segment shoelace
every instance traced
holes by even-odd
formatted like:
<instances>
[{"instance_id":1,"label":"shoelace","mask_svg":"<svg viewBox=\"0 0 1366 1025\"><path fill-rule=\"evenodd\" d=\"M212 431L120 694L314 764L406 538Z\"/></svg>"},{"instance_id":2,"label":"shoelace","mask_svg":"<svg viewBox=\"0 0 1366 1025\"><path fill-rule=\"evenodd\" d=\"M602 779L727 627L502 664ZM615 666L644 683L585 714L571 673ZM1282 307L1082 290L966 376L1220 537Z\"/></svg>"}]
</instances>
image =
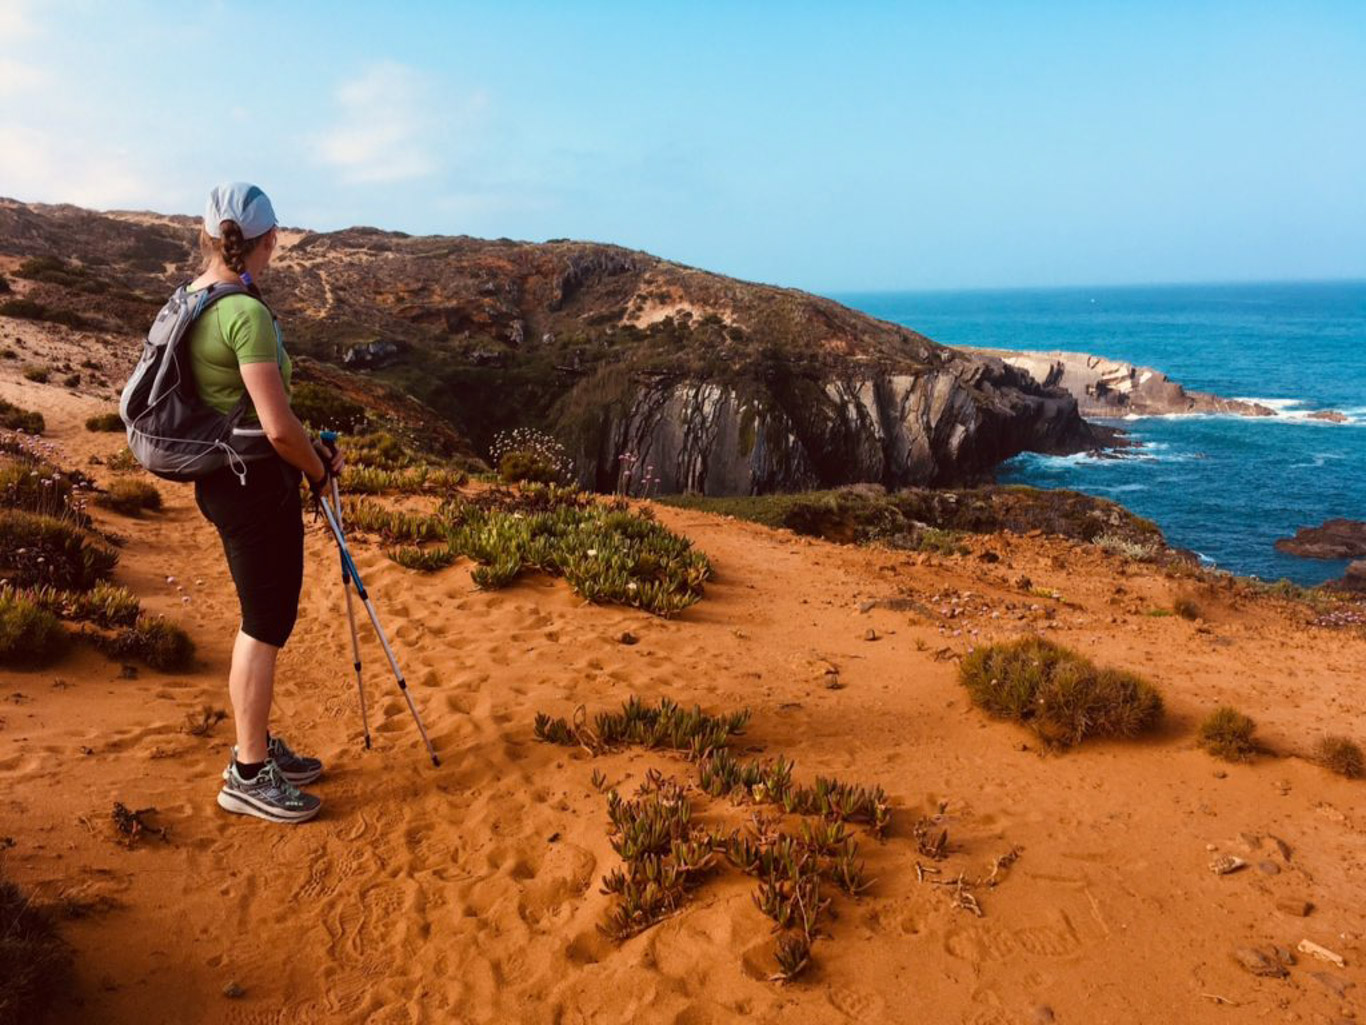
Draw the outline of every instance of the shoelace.
<instances>
[{"instance_id":1,"label":"shoelace","mask_svg":"<svg viewBox=\"0 0 1366 1025\"><path fill-rule=\"evenodd\" d=\"M296 800L301 796L301 791L285 778L273 759L262 768L261 773L268 776L268 782L283 792L287 799Z\"/></svg>"}]
</instances>

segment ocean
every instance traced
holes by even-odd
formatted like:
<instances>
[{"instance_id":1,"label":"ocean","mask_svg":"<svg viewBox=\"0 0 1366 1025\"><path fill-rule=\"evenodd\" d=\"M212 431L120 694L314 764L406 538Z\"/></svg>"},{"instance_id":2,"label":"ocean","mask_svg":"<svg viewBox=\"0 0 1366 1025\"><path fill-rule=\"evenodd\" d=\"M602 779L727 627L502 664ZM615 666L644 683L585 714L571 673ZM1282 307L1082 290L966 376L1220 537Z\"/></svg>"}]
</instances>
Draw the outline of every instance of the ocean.
<instances>
[{"instance_id":1,"label":"ocean","mask_svg":"<svg viewBox=\"0 0 1366 1025\"><path fill-rule=\"evenodd\" d=\"M1159 524L1172 545L1194 550L1210 563L1234 573L1310 585L1341 576L1347 562L1298 559L1275 551L1273 541L1331 517L1366 519L1366 282L1160 286L838 294L831 298L882 319L903 324L943 344L1083 352L1157 368L1189 389L1262 402L1281 412L1275 420L1214 416L1145 417L1106 422L1125 429L1141 446L1116 459L1024 454L999 467L1000 482L1069 488L1114 500ZM1307 419L1306 413L1336 409L1351 419L1336 425Z\"/></svg>"}]
</instances>

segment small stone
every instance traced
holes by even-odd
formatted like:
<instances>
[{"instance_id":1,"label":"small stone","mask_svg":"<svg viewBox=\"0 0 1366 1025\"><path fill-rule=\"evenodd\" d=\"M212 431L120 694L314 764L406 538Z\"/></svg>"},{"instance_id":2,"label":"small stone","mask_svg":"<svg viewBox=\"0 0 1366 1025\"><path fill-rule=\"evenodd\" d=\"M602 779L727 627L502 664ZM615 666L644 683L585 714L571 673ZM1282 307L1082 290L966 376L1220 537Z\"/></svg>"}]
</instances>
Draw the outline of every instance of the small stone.
<instances>
[{"instance_id":1,"label":"small stone","mask_svg":"<svg viewBox=\"0 0 1366 1025\"><path fill-rule=\"evenodd\" d=\"M1224 770L1216 770L1213 774L1216 779L1228 779L1228 773Z\"/></svg>"},{"instance_id":2,"label":"small stone","mask_svg":"<svg viewBox=\"0 0 1366 1025\"><path fill-rule=\"evenodd\" d=\"M1341 955L1308 939L1302 939L1296 948L1301 952L1331 963L1340 968L1345 967L1345 961Z\"/></svg>"},{"instance_id":3,"label":"small stone","mask_svg":"<svg viewBox=\"0 0 1366 1025\"><path fill-rule=\"evenodd\" d=\"M1267 860L1259 861L1257 867L1262 873L1271 876L1278 875L1281 871L1279 866L1274 862Z\"/></svg>"},{"instance_id":4,"label":"small stone","mask_svg":"<svg viewBox=\"0 0 1366 1025\"><path fill-rule=\"evenodd\" d=\"M1036 1025L1050 1025L1057 1020L1052 1008L1047 1005L1039 1005L1034 1010L1033 1018Z\"/></svg>"},{"instance_id":5,"label":"small stone","mask_svg":"<svg viewBox=\"0 0 1366 1025\"><path fill-rule=\"evenodd\" d=\"M637 644L639 640L636 635L629 631L624 631L620 637L620 643L629 646Z\"/></svg>"},{"instance_id":6,"label":"small stone","mask_svg":"<svg viewBox=\"0 0 1366 1025\"><path fill-rule=\"evenodd\" d=\"M864 635L864 641L876 641L880 638L875 629L869 628Z\"/></svg>"},{"instance_id":7,"label":"small stone","mask_svg":"<svg viewBox=\"0 0 1366 1025\"><path fill-rule=\"evenodd\" d=\"M1226 855L1214 860L1210 865L1210 870L1220 876L1234 873L1246 867L1247 863L1243 859L1230 855Z\"/></svg>"},{"instance_id":8,"label":"small stone","mask_svg":"<svg viewBox=\"0 0 1366 1025\"><path fill-rule=\"evenodd\" d=\"M1238 948L1233 953L1233 957L1241 966L1254 975L1264 977L1284 977L1288 975L1287 969L1278 960L1255 948Z\"/></svg>"},{"instance_id":9,"label":"small stone","mask_svg":"<svg viewBox=\"0 0 1366 1025\"><path fill-rule=\"evenodd\" d=\"M1255 851L1261 848L1262 844L1262 839L1259 835L1244 832L1239 834L1240 839L1246 848L1250 851Z\"/></svg>"},{"instance_id":10,"label":"small stone","mask_svg":"<svg viewBox=\"0 0 1366 1025\"><path fill-rule=\"evenodd\" d=\"M222 992L225 997L231 999L241 999L246 995L246 991L236 981L231 981L223 988Z\"/></svg>"},{"instance_id":11,"label":"small stone","mask_svg":"<svg viewBox=\"0 0 1366 1025\"><path fill-rule=\"evenodd\" d=\"M1269 835L1268 838L1275 846L1283 859L1288 863L1292 857L1292 850L1288 843L1282 839L1273 835Z\"/></svg>"},{"instance_id":12,"label":"small stone","mask_svg":"<svg viewBox=\"0 0 1366 1025\"><path fill-rule=\"evenodd\" d=\"M1313 905L1307 901L1290 898L1285 898L1277 901L1276 908L1283 913L1296 917L1306 917L1313 911Z\"/></svg>"}]
</instances>

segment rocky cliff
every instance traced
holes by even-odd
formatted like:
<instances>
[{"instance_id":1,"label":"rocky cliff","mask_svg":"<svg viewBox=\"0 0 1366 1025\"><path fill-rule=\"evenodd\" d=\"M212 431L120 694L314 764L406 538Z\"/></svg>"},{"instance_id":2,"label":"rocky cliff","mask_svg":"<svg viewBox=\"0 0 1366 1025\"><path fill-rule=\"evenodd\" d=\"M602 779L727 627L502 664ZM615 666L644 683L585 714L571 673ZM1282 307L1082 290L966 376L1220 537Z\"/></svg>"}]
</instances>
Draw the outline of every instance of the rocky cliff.
<instances>
[{"instance_id":1,"label":"rocky cliff","mask_svg":"<svg viewBox=\"0 0 1366 1025\"><path fill-rule=\"evenodd\" d=\"M540 244L394 233L358 227L329 234L283 231L280 252L261 285L283 321L292 350L395 384L437 410L482 451L501 429L530 425L549 429L571 444L584 484L614 488L623 465L653 468L656 489L734 494L872 481L891 486L955 481L970 477L1023 450L1059 452L1098 447L1106 439L1082 420L1074 397L993 356L947 349L918 334L800 291L742 282L614 246L560 240ZM108 213L0 201L0 262L23 299L52 315L71 315L82 328L127 334L131 364L139 333L166 292L195 268L196 223L188 217Z\"/></svg>"},{"instance_id":2,"label":"rocky cliff","mask_svg":"<svg viewBox=\"0 0 1366 1025\"><path fill-rule=\"evenodd\" d=\"M1101 418L1135 415L1161 415L1203 413L1219 413L1259 417L1276 416L1276 411L1262 404L1187 390L1159 370L1081 353L1065 352L1021 352L1005 350L978 349L972 351L996 356L1028 373L1034 380L1045 386L1061 388L1076 398L1082 416Z\"/></svg>"}]
</instances>

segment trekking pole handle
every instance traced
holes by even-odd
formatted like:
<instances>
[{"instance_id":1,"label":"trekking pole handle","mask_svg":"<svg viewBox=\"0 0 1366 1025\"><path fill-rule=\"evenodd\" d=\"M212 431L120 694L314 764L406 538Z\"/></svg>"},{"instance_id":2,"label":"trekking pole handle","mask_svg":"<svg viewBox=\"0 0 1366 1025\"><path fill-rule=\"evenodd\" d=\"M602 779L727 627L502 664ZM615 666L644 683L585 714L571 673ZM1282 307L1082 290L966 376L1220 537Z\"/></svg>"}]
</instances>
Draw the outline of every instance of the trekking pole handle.
<instances>
[{"instance_id":1,"label":"trekking pole handle","mask_svg":"<svg viewBox=\"0 0 1366 1025\"><path fill-rule=\"evenodd\" d=\"M338 432L331 430L322 430L319 435L320 441L325 449L330 455L335 454L337 448Z\"/></svg>"}]
</instances>

